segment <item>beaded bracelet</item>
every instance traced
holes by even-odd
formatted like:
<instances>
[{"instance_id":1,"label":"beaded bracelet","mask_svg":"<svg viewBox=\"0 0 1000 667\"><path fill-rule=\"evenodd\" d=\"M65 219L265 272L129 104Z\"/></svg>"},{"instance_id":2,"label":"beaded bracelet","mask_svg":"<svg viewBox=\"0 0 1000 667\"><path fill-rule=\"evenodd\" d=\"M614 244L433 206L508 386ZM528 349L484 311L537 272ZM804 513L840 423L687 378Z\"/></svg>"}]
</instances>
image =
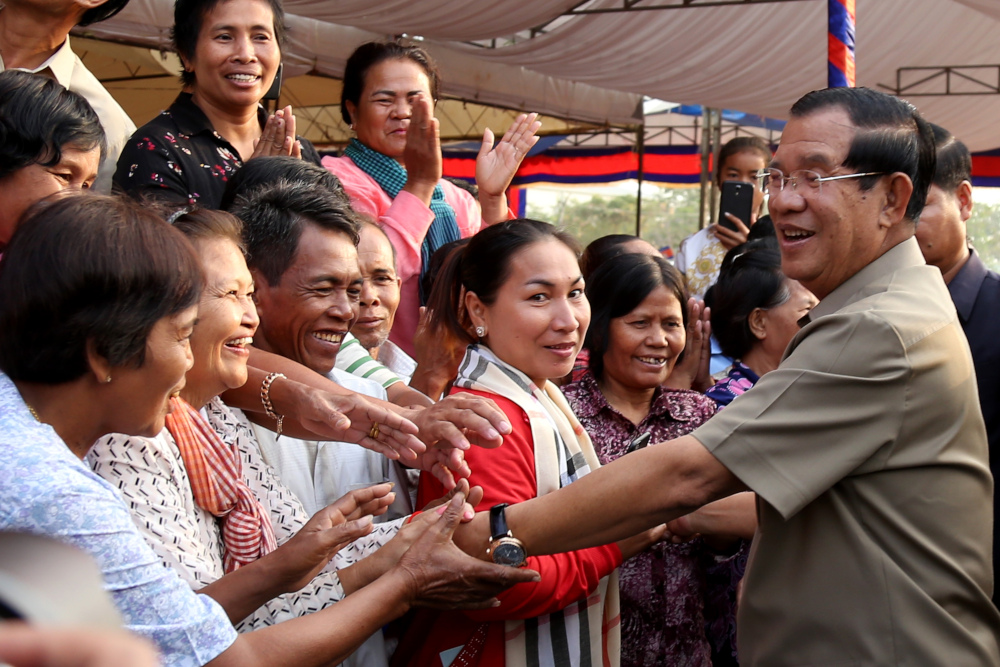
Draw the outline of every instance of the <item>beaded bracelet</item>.
<instances>
[{"instance_id":1,"label":"beaded bracelet","mask_svg":"<svg viewBox=\"0 0 1000 667\"><path fill-rule=\"evenodd\" d=\"M274 411L270 396L270 389L273 382L279 378L286 378L285 374L274 372L267 375L263 381L261 386L260 395L265 412L268 417L276 421L276 437L280 437L282 431L283 419L283 415L279 415Z\"/></svg>"}]
</instances>

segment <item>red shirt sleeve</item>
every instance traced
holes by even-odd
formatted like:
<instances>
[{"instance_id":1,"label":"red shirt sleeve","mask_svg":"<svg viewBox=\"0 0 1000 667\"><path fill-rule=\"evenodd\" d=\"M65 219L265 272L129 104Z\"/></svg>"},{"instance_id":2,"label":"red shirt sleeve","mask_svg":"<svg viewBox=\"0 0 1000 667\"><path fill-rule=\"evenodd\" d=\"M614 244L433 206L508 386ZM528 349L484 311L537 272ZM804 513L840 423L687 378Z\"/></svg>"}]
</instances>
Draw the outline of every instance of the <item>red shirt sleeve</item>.
<instances>
[{"instance_id":1,"label":"red shirt sleeve","mask_svg":"<svg viewBox=\"0 0 1000 667\"><path fill-rule=\"evenodd\" d=\"M556 611L585 598L596 589L598 582L621 564L622 554L616 543L567 553L528 558L528 567L541 573L541 582L520 584L499 595L501 607L468 613L471 618L481 621L530 618ZM475 509L482 512L499 503L513 504L536 497L537 490L533 441L527 415L513 402L498 395L462 389L469 393L493 400L508 418L514 432L504 437L502 447L491 449L473 447L465 453L471 470L470 485L481 485L484 490L483 500ZM421 476L418 506L443 495L444 489L432 475L425 474Z\"/></svg>"}]
</instances>

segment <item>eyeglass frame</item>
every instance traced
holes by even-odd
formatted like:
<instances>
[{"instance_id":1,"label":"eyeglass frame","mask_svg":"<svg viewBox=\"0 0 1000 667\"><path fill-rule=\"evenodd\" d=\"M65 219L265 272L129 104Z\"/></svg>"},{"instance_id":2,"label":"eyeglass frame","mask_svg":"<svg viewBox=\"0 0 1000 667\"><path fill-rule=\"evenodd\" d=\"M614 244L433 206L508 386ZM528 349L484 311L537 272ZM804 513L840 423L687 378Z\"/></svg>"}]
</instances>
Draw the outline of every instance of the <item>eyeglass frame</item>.
<instances>
[{"instance_id":1,"label":"eyeglass frame","mask_svg":"<svg viewBox=\"0 0 1000 667\"><path fill-rule=\"evenodd\" d=\"M816 191L821 192L823 182L842 180L872 176L879 176L884 175L888 172L866 172L824 177L819 175L817 171L806 169L798 169L786 175L778 168L769 167L756 173L757 177L761 182L761 189L770 196L774 196L770 191L769 187L763 183L764 179L771 176L766 172L775 171L782 174L780 184L779 192L783 192L786 182L792 181L792 191L799 192L795 183L798 177L791 175L797 172L810 172L818 176L813 182L817 184ZM808 192L811 190L805 190L801 192Z\"/></svg>"}]
</instances>

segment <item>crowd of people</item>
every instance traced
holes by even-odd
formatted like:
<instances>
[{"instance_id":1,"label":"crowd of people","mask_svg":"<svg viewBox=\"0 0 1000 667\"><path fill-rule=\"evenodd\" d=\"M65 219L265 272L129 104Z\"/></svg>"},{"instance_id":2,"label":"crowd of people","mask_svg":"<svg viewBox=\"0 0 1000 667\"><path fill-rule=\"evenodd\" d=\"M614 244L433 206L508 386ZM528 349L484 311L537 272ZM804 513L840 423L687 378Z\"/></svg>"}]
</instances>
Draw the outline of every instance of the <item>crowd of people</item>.
<instances>
[{"instance_id":1,"label":"crowd of people","mask_svg":"<svg viewBox=\"0 0 1000 667\"><path fill-rule=\"evenodd\" d=\"M998 553L993 480L1000 414L989 377L1000 369L1000 277L985 268L964 234L973 204L969 151L902 100L864 88L808 92L794 105L776 152L757 137L737 137L716 155L716 180L749 182L755 192L749 226L733 215L684 241L676 266L640 237L611 235L582 248L567 230L512 214L505 193L541 127L534 114L520 115L498 139L487 129L476 162L475 194L444 179L435 104L442 82L426 51L397 41L361 44L346 63L341 110L355 135L341 155L322 157L297 131L291 106L268 115L261 103L278 73L285 30L281 0L177 0L172 38L183 65L184 90L169 108L138 130L69 50L68 29L114 15L128 0L41 8L35 0L9 0L0 10L0 292L0 531L50 538L87 554L124 629L48 628L23 601L27 588L1 588L0 660L16 665L272 665L589 666L1000 665L1000 618L992 579Z\"/></svg>"}]
</instances>

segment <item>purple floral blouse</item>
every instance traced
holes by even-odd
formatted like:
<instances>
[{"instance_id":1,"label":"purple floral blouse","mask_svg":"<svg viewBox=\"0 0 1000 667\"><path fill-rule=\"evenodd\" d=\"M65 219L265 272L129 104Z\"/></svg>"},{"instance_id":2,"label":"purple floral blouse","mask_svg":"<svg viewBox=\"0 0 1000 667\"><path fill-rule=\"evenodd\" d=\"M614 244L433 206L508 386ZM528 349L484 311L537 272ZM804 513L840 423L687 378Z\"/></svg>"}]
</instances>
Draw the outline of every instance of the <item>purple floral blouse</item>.
<instances>
[{"instance_id":1,"label":"purple floral blouse","mask_svg":"<svg viewBox=\"0 0 1000 667\"><path fill-rule=\"evenodd\" d=\"M621 666L658 665L711 667L711 648L705 632L704 601L707 585L708 570L729 556L718 556L699 539L683 544L660 543L624 562L619 571L622 627ZM695 391L656 388L649 414L637 427L607 402L590 370L578 380L562 388L580 422L591 436L599 460L605 464L622 456L631 442L642 433L650 433L650 443L660 443L687 434L709 419L716 412L715 403Z\"/></svg>"},{"instance_id":2,"label":"purple floral blouse","mask_svg":"<svg viewBox=\"0 0 1000 667\"><path fill-rule=\"evenodd\" d=\"M113 181L116 188L134 197L145 195L161 200L182 205L186 204L215 209L219 208L227 180L243 166L238 152L231 143L215 130L207 116L193 101L190 93L181 93L169 108L138 129L127 142L118 161ZM319 164L320 157L311 143L301 137L303 159ZM268 116L263 108L259 108L259 118L262 128Z\"/></svg>"}]
</instances>

